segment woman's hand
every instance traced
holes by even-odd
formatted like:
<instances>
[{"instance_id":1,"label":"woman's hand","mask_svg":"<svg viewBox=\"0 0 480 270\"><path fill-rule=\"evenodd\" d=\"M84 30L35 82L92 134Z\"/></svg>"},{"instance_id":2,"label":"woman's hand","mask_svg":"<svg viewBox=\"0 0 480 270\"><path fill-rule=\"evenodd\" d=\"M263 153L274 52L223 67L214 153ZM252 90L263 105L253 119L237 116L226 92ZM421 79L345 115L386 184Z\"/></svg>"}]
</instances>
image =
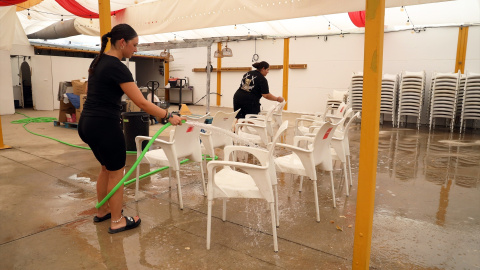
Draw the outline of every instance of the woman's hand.
<instances>
[{"instance_id":1,"label":"woman's hand","mask_svg":"<svg viewBox=\"0 0 480 270\"><path fill-rule=\"evenodd\" d=\"M174 115L174 114L167 120L173 125L181 125L182 123L181 121L186 119L185 117L181 117L177 115Z\"/></svg>"}]
</instances>

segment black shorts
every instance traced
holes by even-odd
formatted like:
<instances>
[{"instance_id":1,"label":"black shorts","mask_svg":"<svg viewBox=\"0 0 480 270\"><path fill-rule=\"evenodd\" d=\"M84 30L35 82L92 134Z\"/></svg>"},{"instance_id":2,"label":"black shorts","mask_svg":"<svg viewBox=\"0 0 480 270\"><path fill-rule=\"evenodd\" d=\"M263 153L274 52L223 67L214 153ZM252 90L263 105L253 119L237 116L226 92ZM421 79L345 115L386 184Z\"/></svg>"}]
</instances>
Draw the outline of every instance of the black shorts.
<instances>
[{"instance_id":1,"label":"black shorts","mask_svg":"<svg viewBox=\"0 0 480 270\"><path fill-rule=\"evenodd\" d=\"M246 114L259 114L261 110L260 109L260 104L258 100L254 100L242 97L241 96L236 94L234 97L233 103L234 111L240 110L236 116L237 119L244 118Z\"/></svg>"},{"instance_id":2,"label":"black shorts","mask_svg":"<svg viewBox=\"0 0 480 270\"><path fill-rule=\"evenodd\" d=\"M85 116L80 118L78 129L79 137L86 143L87 143L92 150L97 160L110 171L115 171L125 167L126 157L126 147L125 140L121 124L120 119L117 120L112 118L96 117Z\"/></svg>"}]
</instances>

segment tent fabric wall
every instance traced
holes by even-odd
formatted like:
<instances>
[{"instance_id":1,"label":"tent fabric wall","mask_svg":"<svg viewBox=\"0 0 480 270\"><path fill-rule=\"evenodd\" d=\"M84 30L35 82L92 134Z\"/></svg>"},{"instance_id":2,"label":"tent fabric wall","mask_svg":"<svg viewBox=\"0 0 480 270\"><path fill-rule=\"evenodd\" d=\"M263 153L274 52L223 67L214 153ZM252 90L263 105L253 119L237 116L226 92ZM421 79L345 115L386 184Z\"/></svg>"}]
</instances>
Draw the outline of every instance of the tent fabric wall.
<instances>
[{"instance_id":1,"label":"tent fabric wall","mask_svg":"<svg viewBox=\"0 0 480 270\"><path fill-rule=\"evenodd\" d=\"M348 90L352 73L362 71L363 67L363 56L364 34L347 35L343 38L337 36L328 38L326 42L321 38L317 37L290 39L290 64L307 64L307 69L294 69L289 72L289 101L288 111L312 113L320 110L325 107L327 96L335 90ZM384 60L384 73L400 73L404 71L418 71L425 70L427 74L427 89L429 89L430 80L432 72L453 72L455 64L458 28L454 27L429 29L425 32L413 34L409 31L385 33ZM195 102L206 94L206 72L192 72L192 68L206 67L206 48L171 50L176 60L170 64L171 69L170 75L176 77L189 77L190 84L195 87ZM222 67L248 67L252 65L251 58L254 52L254 40L243 42L234 42L227 44L233 51L235 57L222 59ZM281 65L283 57L283 40L263 40L257 42L257 52L260 56L260 61L264 60L273 65ZM479 56L480 26L470 27L466 64L468 71L473 72L480 72ZM233 107L233 95L239 85L243 72L222 72L222 91L221 106ZM282 95L282 82L283 76L281 70L271 70L267 77L271 91L276 95ZM212 73L211 82L211 92L216 92L216 73ZM270 101L261 99L262 106L267 108L272 105ZM215 94L210 97L215 101ZM205 104L203 99L199 104ZM427 119L424 114L422 119Z\"/></svg>"},{"instance_id":2,"label":"tent fabric wall","mask_svg":"<svg viewBox=\"0 0 480 270\"><path fill-rule=\"evenodd\" d=\"M16 10L15 6L10 6L6 7L0 7L0 83L0 115L9 114L13 114L14 110L12 76L10 56L10 51L14 44L19 45L24 45L29 44L28 40L25 35L22 27L16 14Z\"/></svg>"},{"instance_id":3,"label":"tent fabric wall","mask_svg":"<svg viewBox=\"0 0 480 270\"><path fill-rule=\"evenodd\" d=\"M363 10L365 9L365 1L359 0L354 1L342 0L325 0L321 1L315 0L259 0L255 1L235 0L226 1L222 0L205 0L201 1L181 0L168 0L151 2L126 8L124 12L120 12L113 20L113 24L128 23L134 27L139 35L145 35L221 26L278 20L313 16ZM386 7L390 7L438 2L434 0L386 0Z\"/></svg>"}]
</instances>

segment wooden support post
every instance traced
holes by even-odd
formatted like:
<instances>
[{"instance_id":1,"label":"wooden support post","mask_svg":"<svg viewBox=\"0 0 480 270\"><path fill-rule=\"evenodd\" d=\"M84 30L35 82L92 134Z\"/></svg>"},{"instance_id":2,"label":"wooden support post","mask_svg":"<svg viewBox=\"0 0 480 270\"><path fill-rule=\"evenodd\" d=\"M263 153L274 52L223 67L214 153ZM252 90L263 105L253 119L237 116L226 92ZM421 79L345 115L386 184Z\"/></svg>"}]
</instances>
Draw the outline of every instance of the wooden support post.
<instances>
[{"instance_id":1,"label":"wooden support post","mask_svg":"<svg viewBox=\"0 0 480 270\"><path fill-rule=\"evenodd\" d=\"M4 144L3 139L2 127L1 120L1 115L0 118L0 150L6 149L10 149L11 147L7 145Z\"/></svg>"},{"instance_id":2,"label":"wooden support post","mask_svg":"<svg viewBox=\"0 0 480 270\"><path fill-rule=\"evenodd\" d=\"M380 110L381 91L383 60L384 20L385 8L385 0L366 0L366 22L365 33L363 103L361 127L360 155L358 183L353 257L352 269L369 269L375 193L377 164Z\"/></svg>"},{"instance_id":3,"label":"wooden support post","mask_svg":"<svg viewBox=\"0 0 480 270\"><path fill-rule=\"evenodd\" d=\"M168 84L169 84L169 63L166 59L164 62L164 86ZM169 101L169 90L167 89L165 89L165 100L168 101Z\"/></svg>"},{"instance_id":4,"label":"wooden support post","mask_svg":"<svg viewBox=\"0 0 480 270\"><path fill-rule=\"evenodd\" d=\"M460 69L460 71L463 75L464 72L466 56L466 52L468 37L468 31L469 27L462 26L459 28L459 32L457 46L457 52L456 56L455 71L453 72L457 73Z\"/></svg>"},{"instance_id":5,"label":"wooden support post","mask_svg":"<svg viewBox=\"0 0 480 270\"><path fill-rule=\"evenodd\" d=\"M110 0L98 0L99 8L99 12L100 32L100 39L105 34L111 31L111 19ZM105 52L109 50L110 48L110 42L109 42L106 47Z\"/></svg>"},{"instance_id":6,"label":"wooden support post","mask_svg":"<svg viewBox=\"0 0 480 270\"><path fill-rule=\"evenodd\" d=\"M219 106L221 105L221 71L222 63L221 59L223 58L218 57L217 60L217 86L216 105ZM217 45L217 50L220 52L222 49L222 42L218 42Z\"/></svg>"},{"instance_id":7,"label":"wooden support post","mask_svg":"<svg viewBox=\"0 0 480 270\"><path fill-rule=\"evenodd\" d=\"M285 100L288 101L288 85L289 57L289 38L285 38L284 41L284 50L283 69L283 86L282 95ZM288 103L286 104L285 105L284 110L287 110Z\"/></svg>"}]
</instances>

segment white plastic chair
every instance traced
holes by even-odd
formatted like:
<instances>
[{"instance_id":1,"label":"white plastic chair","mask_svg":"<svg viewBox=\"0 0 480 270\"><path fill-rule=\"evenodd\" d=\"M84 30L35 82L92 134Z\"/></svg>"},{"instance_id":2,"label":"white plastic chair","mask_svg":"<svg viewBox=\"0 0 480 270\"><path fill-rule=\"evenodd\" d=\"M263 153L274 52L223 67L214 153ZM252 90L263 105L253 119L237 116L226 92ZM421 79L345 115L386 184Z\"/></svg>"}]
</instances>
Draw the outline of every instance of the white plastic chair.
<instances>
[{"instance_id":1,"label":"white plastic chair","mask_svg":"<svg viewBox=\"0 0 480 270\"><path fill-rule=\"evenodd\" d=\"M225 161L210 161L207 166L209 178L208 185L208 204L207 227L207 249L210 250L212 207L213 199L218 198L223 198L223 205L222 220L226 221L226 198L253 198L264 199L269 203L270 207L272 223L272 231L274 243L274 251L278 253L278 248L276 227L279 225L278 220L278 196L276 172L273 157L275 145L281 135L288 128L288 121L285 121L280 127L274 137L273 141L269 146L269 151L263 149L243 146L226 146L224 150L225 152ZM260 165L232 161L229 159L232 152L243 151L253 155L258 159ZM234 169L240 169L246 173Z\"/></svg>"},{"instance_id":2,"label":"white plastic chair","mask_svg":"<svg viewBox=\"0 0 480 270\"><path fill-rule=\"evenodd\" d=\"M284 107L285 107L286 103L285 99L282 103L277 103L274 107L272 115L270 119L267 120L271 122L272 130L275 131L280 127L283 122L282 116ZM256 118L263 117L269 112L267 111L263 111L256 115L246 115L245 119L246 118ZM271 137L274 134L270 134Z\"/></svg>"},{"instance_id":3,"label":"white plastic chair","mask_svg":"<svg viewBox=\"0 0 480 270\"><path fill-rule=\"evenodd\" d=\"M233 145L233 139L230 137L225 135L218 132L212 132L207 129L205 133L200 133L200 137L202 141L205 151L205 153L211 157L215 157L215 148L223 148L228 145ZM228 132L232 132L232 126L236 119L235 117L240 109L231 113L227 113L219 111L213 117L211 125L213 127L220 128Z\"/></svg>"},{"instance_id":4,"label":"white plastic chair","mask_svg":"<svg viewBox=\"0 0 480 270\"><path fill-rule=\"evenodd\" d=\"M272 117L275 107L274 107L269 110L265 116L261 116L258 118L253 118L252 119L250 115L249 118L239 119L237 124L235 126L235 132L246 140L256 144L265 146L271 142L271 137L273 133L273 129L271 123L272 122L267 120Z\"/></svg>"},{"instance_id":5,"label":"white plastic chair","mask_svg":"<svg viewBox=\"0 0 480 270\"><path fill-rule=\"evenodd\" d=\"M333 108L328 105L323 115L317 114L314 119L310 119L305 116L299 117L301 118L296 119L295 126L295 132L296 136L304 136L311 132L311 130L313 127L317 128L323 125L324 123L329 121L335 123L341 120L344 116L347 110L347 105L343 102L338 105L338 106L333 112L333 114L327 114ZM309 123L309 126L305 125L305 121Z\"/></svg>"},{"instance_id":6,"label":"white plastic chair","mask_svg":"<svg viewBox=\"0 0 480 270\"><path fill-rule=\"evenodd\" d=\"M171 185L170 178L171 168L175 171L177 179L178 193L180 209L183 209L183 201L181 192L180 171L180 159L188 158L190 161L199 162L200 166L203 189L205 195L206 195L206 191L202 160L202 156L199 136L200 132L200 128L187 123L175 127L175 131L170 141L158 139L155 140L153 146L160 146L162 149L149 150L144 157L150 164L154 164L158 166L169 166L169 188ZM142 141L151 139L151 137L143 136L137 136L135 140L137 147L137 159L141 153L141 145ZM139 183L138 179L139 175L139 168L137 165L136 176L137 174L136 189L136 193L135 197L137 198Z\"/></svg>"},{"instance_id":7,"label":"white plastic chair","mask_svg":"<svg viewBox=\"0 0 480 270\"><path fill-rule=\"evenodd\" d=\"M333 202L334 207L336 207L335 199L333 175L333 166L332 157L330 149L330 143L336 128L343 123L342 119L338 124L326 123L322 126L320 128L314 137L304 136L294 136L294 145L283 144L279 143L278 145L292 151L293 153L285 156L279 157L275 159L276 168L280 172L288 173L292 174L292 184L293 182L293 174L299 175L302 177L307 176L313 181L316 211L316 218L317 222L320 222L319 206L318 201L317 181L316 166L320 166L321 169L330 173ZM306 149L299 147L301 141L306 141L311 143Z\"/></svg>"},{"instance_id":8,"label":"white plastic chair","mask_svg":"<svg viewBox=\"0 0 480 270\"><path fill-rule=\"evenodd\" d=\"M349 140L348 134L350 125L360 115L360 111L354 114L353 110L349 109L345 116L345 121L342 129L337 128L332 139L331 143L331 147L334 151L333 158L341 161L345 177L345 181L347 196L349 196L348 182L348 178L350 178L350 186L354 185L353 184L351 169L350 155ZM348 176L347 173L347 165L348 167Z\"/></svg>"}]
</instances>

